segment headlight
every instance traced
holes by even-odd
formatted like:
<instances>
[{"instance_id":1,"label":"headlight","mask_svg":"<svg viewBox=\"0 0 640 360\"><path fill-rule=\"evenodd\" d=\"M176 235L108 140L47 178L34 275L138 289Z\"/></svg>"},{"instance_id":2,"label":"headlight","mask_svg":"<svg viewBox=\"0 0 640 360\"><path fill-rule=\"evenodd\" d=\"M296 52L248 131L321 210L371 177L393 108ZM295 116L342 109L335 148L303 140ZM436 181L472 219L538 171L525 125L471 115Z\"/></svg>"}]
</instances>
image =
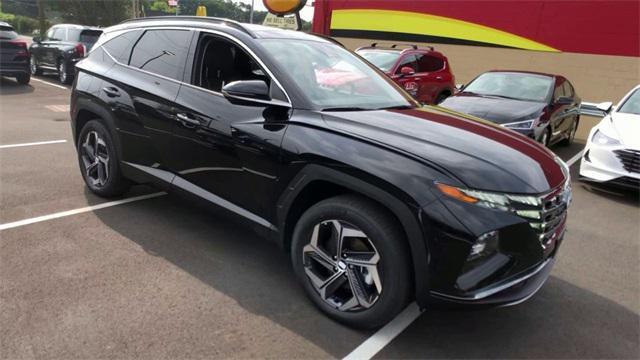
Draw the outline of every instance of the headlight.
<instances>
[{"instance_id":1,"label":"headlight","mask_svg":"<svg viewBox=\"0 0 640 360\"><path fill-rule=\"evenodd\" d=\"M616 139L606 135L601 131L597 129L592 138L592 142L593 142L599 145L620 145L620 142Z\"/></svg>"},{"instance_id":2,"label":"headlight","mask_svg":"<svg viewBox=\"0 0 640 360\"><path fill-rule=\"evenodd\" d=\"M537 197L531 196L514 195L510 194L509 195L468 189L464 189L440 183L436 184L436 186L442 193L448 196L464 202L478 205L486 208L507 211L515 211L510 205L510 200L534 206L540 206L540 201Z\"/></svg>"},{"instance_id":3,"label":"headlight","mask_svg":"<svg viewBox=\"0 0 640 360\"><path fill-rule=\"evenodd\" d=\"M537 121L537 119L531 119L529 120L521 121L512 123L502 124L502 126L512 129L519 129L524 130L533 128Z\"/></svg>"}]
</instances>

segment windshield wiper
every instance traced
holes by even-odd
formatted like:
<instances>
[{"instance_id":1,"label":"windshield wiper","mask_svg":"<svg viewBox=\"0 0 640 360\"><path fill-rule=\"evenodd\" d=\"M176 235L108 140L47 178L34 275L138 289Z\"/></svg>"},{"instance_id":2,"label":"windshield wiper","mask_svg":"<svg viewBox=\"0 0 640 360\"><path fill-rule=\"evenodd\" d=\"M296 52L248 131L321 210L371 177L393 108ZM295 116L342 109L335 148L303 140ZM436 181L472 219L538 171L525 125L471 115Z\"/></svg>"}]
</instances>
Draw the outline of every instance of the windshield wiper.
<instances>
[{"instance_id":1,"label":"windshield wiper","mask_svg":"<svg viewBox=\"0 0 640 360\"><path fill-rule=\"evenodd\" d=\"M410 105L393 105L395 106L382 107L374 109L372 110L396 110L409 109L413 109L414 107Z\"/></svg>"},{"instance_id":2,"label":"windshield wiper","mask_svg":"<svg viewBox=\"0 0 640 360\"><path fill-rule=\"evenodd\" d=\"M511 97L502 95L492 94L482 94L483 96L492 97L502 98L506 99L515 100L527 101L526 99Z\"/></svg>"}]
</instances>

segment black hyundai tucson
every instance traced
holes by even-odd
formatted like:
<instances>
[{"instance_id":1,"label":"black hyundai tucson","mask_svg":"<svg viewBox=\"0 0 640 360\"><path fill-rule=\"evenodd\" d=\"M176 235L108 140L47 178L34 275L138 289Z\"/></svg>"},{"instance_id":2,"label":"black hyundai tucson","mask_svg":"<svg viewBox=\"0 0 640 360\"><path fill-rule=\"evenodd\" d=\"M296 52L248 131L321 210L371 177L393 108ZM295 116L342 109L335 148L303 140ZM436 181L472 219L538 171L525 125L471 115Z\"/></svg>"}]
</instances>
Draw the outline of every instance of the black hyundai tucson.
<instances>
[{"instance_id":1,"label":"black hyundai tucson","mask_svg":"<svg viewBox=\"0 0 640 360\"><path fill-rule=\"evenodd\" d=\"M421 106L383 74L356 55L328 39L300 33L212 18L168 17L131 20L107 29L86 59L78 63L71 101L72 126L82 175L90 190L105 198L124 194L132 184L148 184L198 200L220 211L229 212L290 253L292 268L312 301L327 315L350 326L376 328L388 322L413 299L422 307L439 302L475 305L512 305L531 297L548 278L562 240L571 193L568 167L544 147L508 129L441 108Z\"/></svg>"}]
</instances>

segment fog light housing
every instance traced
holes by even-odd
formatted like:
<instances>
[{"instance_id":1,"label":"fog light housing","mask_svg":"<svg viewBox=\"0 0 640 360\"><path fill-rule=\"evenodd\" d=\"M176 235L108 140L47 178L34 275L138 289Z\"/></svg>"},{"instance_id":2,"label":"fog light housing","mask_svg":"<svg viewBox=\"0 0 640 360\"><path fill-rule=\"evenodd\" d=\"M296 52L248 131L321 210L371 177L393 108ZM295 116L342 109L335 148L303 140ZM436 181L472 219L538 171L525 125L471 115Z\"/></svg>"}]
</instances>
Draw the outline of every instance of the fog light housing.
<instances>
[{"instance_id":1,"label":"fog light housing","mask_svg":"<svg viewBox=\"0 0 640 360\"><path fill-rule=\"evenodd\" d=\"M471 249L467 259L467 262L475 260L490 255L496 251L497 249L499 239L499 235L497 231L491 231L484 234L477 238L476 242L471 246Z\"/></svg>"}]
</instances>

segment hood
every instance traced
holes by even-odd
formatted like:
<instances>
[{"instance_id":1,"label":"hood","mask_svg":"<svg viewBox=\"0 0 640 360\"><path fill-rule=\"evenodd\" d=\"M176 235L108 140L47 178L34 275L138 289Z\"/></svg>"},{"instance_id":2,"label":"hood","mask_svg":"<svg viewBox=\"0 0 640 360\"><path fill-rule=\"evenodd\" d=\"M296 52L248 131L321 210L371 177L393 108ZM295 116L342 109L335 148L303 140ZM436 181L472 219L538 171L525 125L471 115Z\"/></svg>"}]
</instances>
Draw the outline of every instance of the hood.
<instances>
[{"instance_id":1,"label":"hood","mask_svg":"<svg viewBox=\"0 0 640 360\"><path fill-rule=\"evenodd\" d=\"M517 100L483 96L464 93L460 93L444 100L440 106L494 122L500 124L522 121L539 116L546 105L540 102Z\"/></svg>"},{"instance_id":2,"label":"hood","mask_svg":"<svg viewBox=\"0 0 640 360\"><path fill-rule=\"evenodd\" d=\"M468 187L478 189L497 192L539 194L561 185L565 179L565 174L555 155L535 142L510 130L502 128L491 123L434 107L424 107L419 109L340 112L324 112L323 117L329 127L383 144L403 151L445 168Z\"/></svg>"},{"instance_id":3,"label":"hood","mask_svg":"<svg viewBox=\"0 0 640 360\"><path fill-rule=\"evenodd\" d=\"M625 113L614 112L610 116L605 118L602 122L610 121L617 134L619 139L625 148L636 150L640 150L640 132L640 115Z\"/></svg>"}]
</instances>

